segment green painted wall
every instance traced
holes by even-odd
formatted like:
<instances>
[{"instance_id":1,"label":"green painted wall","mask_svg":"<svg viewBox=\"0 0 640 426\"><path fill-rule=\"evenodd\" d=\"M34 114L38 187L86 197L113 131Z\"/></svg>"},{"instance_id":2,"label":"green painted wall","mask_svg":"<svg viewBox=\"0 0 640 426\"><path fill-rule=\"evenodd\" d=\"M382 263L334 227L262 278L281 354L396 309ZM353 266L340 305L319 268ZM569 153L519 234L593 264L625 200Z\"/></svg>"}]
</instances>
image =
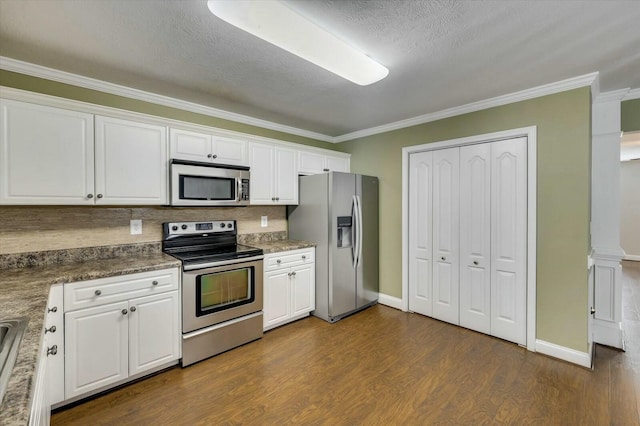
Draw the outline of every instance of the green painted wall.
<instances>
[{"instance_id":1,"label":"green painted wall","mask_svg":"<svg viewBox=\"0 0 640 426\"><path fill-rule=\"evenodd\" d=\"M12 72L0 70L0 85L70 99L136 112L172 119L265 137L327 149L336 150L335 144L304 137L239 123L209 116L115 95L71 85Z\"/></svg>"},{"instance_id":2,"label":"green painted wall","mask_svg":"<svg viewBox=\"0 0 640 426\"><path fill-rule=\"evenodd\" d=\"M621 103L621 129L623 132L638 131L640 130L640 99L633 99Z\"/></svg>"},{"instance_id":3,"label":"green painted wall","mask_svg":"<svg viewBox=\"0 0 640 426\"><path fill-rule=\"evenodd\" d=\"M537 180L538 191L537 230L537 338L580 351L587 351L587 256L589 252L591 119L591 100L589 87L570 91L463 115L342 143L339 148L352 154L351 168L354 172L379 176L380 180L380 283L382 293L401 298L401 233L402 173L401 154L404 147L535 125L538 132L538 157Z\"/></svg>"}]
</instances>

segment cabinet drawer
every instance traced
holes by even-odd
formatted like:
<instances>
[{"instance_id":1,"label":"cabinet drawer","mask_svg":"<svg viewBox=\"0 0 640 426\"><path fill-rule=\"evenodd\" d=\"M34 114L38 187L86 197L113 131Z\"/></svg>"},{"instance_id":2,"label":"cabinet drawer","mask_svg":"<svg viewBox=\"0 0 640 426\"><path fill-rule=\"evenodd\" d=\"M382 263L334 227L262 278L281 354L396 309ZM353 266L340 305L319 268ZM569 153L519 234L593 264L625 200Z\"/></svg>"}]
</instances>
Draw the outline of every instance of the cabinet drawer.
<instances>
[{"instance_id":1,"label":"cabinet drawer","mask_svg":"<svg viewBox=\"0 0 640 426\"><path fill-rule=\"evenodd\" d=\"M272 270L276 270L282 268L288 268L294 266L311 263L315 262L315 248L308 248L307 249L303 249L280 252L266 255L264 259L265 270L269 271Z\"/></svg>"},{"instance_id":2,"label":"cabinet drawer","mask_svg":"<svg viewBox=\"0 0 640 426\"><path fill-rule=\"evenodd\" d=\"M127 300L131 298L161 293L172 290L177 290L179 286L178 268L118 276L67 284L64 287L64 304L65 312L83 308L90 307Z\"/></svg>"}]
</instances>

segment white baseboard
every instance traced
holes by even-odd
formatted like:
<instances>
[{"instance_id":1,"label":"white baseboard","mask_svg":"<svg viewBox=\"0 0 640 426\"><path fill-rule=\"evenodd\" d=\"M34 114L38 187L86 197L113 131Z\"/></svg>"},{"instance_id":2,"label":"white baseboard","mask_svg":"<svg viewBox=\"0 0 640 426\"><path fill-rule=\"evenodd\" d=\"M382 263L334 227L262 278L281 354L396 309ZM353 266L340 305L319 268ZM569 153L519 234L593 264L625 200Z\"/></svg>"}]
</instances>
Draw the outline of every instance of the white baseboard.
<instances>
[{"instance_id":1,"label":"white baseboard","mask_svg":"<svg viewBox=\"0 0 640 426\"><path fill-rule=\"evenodd\" d=\"M640 261L640 255L636 255L626 254L623 259L625 260L636 261Z\"/></svg>"},{"instance_id":2,"label":"white baseboard","mask_svg":"<svg viewBox=\"0 0 640 426\"><path fill-rule=\"evenodd\" d=\"M624 338L621 323L616 323L594 319L592 322L593 342L620 349L624 349Z\"/></svg>"},{"instance_id":3,"label":"white baseboard","mask_svg":"<svg viewBox=\"0 0 640 426\"><path fill-rule=\"evenodd\" d=\"M394 308L400 310L402 310L402 299L400 298L394 297L381 293L379 294L378 303L380 304Z\"/></svg>"},{"instance_id":4,"label":"white baseboard","mask_svg":"<svg viewBox=\"0 0 640 426\"><path fill-rule=\"evenodd\" d=\"M536 340L535 348L537 352L572 363L588 368L591 368L591 356L589 352L583 352L540 340Z\"/></svg>"}]
</instances>

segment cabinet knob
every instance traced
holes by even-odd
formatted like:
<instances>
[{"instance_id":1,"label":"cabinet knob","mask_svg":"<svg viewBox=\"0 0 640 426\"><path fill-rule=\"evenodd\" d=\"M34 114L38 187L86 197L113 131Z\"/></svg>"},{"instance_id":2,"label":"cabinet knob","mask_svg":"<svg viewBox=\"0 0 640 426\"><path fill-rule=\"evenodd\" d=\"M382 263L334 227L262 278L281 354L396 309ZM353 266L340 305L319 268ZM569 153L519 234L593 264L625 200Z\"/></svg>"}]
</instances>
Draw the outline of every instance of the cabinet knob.
<instances>
[{"instance_id":1,"label":"cabinet knob","mask_svg":"<svg viewBox=\"0 0 640 426\"><path fill-rule=\"evenodd\" d=\"M98 289L94 291L94 293L96 296L100 296L101 294L101 290Z\"/></svg>"},{"instance_id":2,"label":"cabinet knob","mask_svg":"<svg viewBox=\"0 0 640 426\"><path fill-rule=\"evenodd\" d=\"M214 159L216 159L218 157L215 153L212 157Z\"/></svg>"},{"instance_id":3,"label":"cabinet knob","mask_svg":"<svg viewBox=\"0 0 640 426\"><path fill-rule=\"evenodd\" d=\"M292 273L290 272L287 274L290 278L292 275Z\"/></svg>"},{"instance_id":4,"label":"cabinet knob","mask_svg":"<svg viewBox=\"0 0 640 426\"><path fill-rule=\"evenodd\" d=\"M127 309L122 309L122 311L121 311L123 315L127 315L128 312Z\"/></svg>"},{"instance_id":5,"label":"cabinet knob","mask_svg":"<svg viewBox=\"0 0 640 426\"><path fill-rule=\"evenodd\" d=\"M208 154L207 156L208 158L212 158L214 156L212 154Z\"/></svg>"},{"instance_id":6,"label":"cabinet knob","mask_svg":"<svg viewBox=\"0 0 640 426\"><path fill-rule=\"evenodd\" d=\"M443 256L442 258L441 256L441 260L444 261L447 259Z\"/></svg>"},{"instance_id":7,"label":"cabinet knob","mask_svg":"<svg viewBox=\"0 0 640 426\"><path fill-rule=\"evenodd\" d=\"M331 170L327 168L324 168L323 170L324 172L328 172Z\"/></svg>"},{"instance_id":8,"label":"cabinet knob","mask_svg":"<svg viewBox=\"0 0 640 426\"><path fill-rule=\"evenodd\" d=\"M53 312L53 313L57 312L57 306L53 306L55 307L49 308L48 307L47 312Z\"/></svg>"},{"instance_id":9,"label":"cabinet knob","mask_svg":"<svg viewBox=\"0 0 640 426\"><path fill-rule=\"evenodd\" d=\"M88 199L92 199L93 198L93 194L88 194L87 197Z\"/></svg>"},{"instance_id":10,"label":"cabinet knob","mask_svg":"<svg viewBox=\"0 0 640 426\"><path fill-rule=\"evenodd\" d=\"M48 348L47 349L47 356L52 355L56 355L57 353L57 345L53 345L52 347Z\"/></svg>"},{"instance_id":11,"label":"cabinet knob","mask_svg":"<svg viewBox=\"0 0 640 426\"><path fill-rule=\"evenodd\" d=\"M477 266L478 264L479 266L479 262L476 260L472 262L474 263L473 264Z\"/></svg>"},{"instance_id":12,"label":"cabinet knob","mask_svg":"<svg viewBox=\"0 0 640 426\"><path fill-rule=\"evenodd\" d=\"M156 286L157 284L158 286L158 281L156 280L155 279L152 283L152 285Z\"/></svg>"},{"instance_id":13,"label":"cabinet knob","mask_svg":"<svg viewBox=\"0 0 640 426\"><path fill-rule=\"evenodd\" d=\"M136 307L134 306L133 305L130 309L131 312L135 312L136 311Z\"/></svg>"},{"instance_id":14,"label":"cabinet knob","mask_svg":"<svg viewBox=\"0 0 640 426\"><path fill-rule=\"evenodd\" d=\"M45 328L44 330L46 335L47 332L54 333L56 332L56 326L54 325L49 328Z\"/></svg>"},{"instance_id":15,"label":"cabinet knob","mask_svg":"<svg viewBox=\"0 0 640 426\"><path fill-rule=\"evenodd\" d=\"M295 270L294 272L291 273L293 277L294 276L296 275L296 274Z\"/></svg>"},{"instance_id":16,"label":"cabinet knob","mask_svg":"<svg viewBox=\"0 0 640 426\"><path fill-rule=\"evenodd\" d=\"M97 198L99 199L103 198L103 194L97 194Z\"/></svg>"},{"instance_id":17,"label":"cabinet knob","mask_svg":"<svg viewBox=\"0 0 640 426\"><path fill-rule=\"evenodd\" d=\"M276 201L279 201L279 197L276 197Z\"/></svg>"},{"instance_id":18,"label":"cabinet knob","mask_svg":"<svg viewBox=\"0 0 640 426\"><path fill-rule=\"evenodd\" d=\"M270 198L273 200L271 201L275 201L275 197Z\"/></svg>"},{"instance_id":19,"label":"cabinet knob","mask_svg":"<svg viewBox=\"0 0 640 426\"><path fill-rule=\"evenodd\" d=\"M281 264L281 260L279 259L277 259L276 262L278 265Z\"/></svg>"},{"instance_id":20,"label":"cabinet knob","mask_svg":"<svg viewBox=\"0 0 640 426\"><path fill-rule=\"evenodd\" d=\"M303 260L306 259L306 255L302 255L302 258Z\"/></svg>"}]
</instances>

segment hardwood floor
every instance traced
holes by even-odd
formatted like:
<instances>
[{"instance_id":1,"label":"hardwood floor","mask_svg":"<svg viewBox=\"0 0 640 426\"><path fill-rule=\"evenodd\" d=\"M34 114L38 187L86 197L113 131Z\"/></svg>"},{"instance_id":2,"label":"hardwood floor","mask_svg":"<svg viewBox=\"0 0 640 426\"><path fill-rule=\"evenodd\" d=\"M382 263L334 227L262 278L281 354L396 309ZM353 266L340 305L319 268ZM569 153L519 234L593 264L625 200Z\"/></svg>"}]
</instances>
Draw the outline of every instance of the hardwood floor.
<instances>
[{"instance_id":1,"label":"hardwood floor","mask_svg":"<svg viewBox=\"0 0 640 426\"><path fill-rule=\"evenodd\" d=\"M625 284L625 324L627 336L627 353L597 346L594 371L530 352L513 344L415 314L404 313L384 306L376 306L332 325L312 317L270 331L260 340L183 369L176 368L53 415L52 425L118 424L157 425L272 425L295 424L357 425L366 424L491 424L495 423L561 425L639 425L640 419L640 263L625 262L623 269Z\"/></svg>"}]
</instances>

